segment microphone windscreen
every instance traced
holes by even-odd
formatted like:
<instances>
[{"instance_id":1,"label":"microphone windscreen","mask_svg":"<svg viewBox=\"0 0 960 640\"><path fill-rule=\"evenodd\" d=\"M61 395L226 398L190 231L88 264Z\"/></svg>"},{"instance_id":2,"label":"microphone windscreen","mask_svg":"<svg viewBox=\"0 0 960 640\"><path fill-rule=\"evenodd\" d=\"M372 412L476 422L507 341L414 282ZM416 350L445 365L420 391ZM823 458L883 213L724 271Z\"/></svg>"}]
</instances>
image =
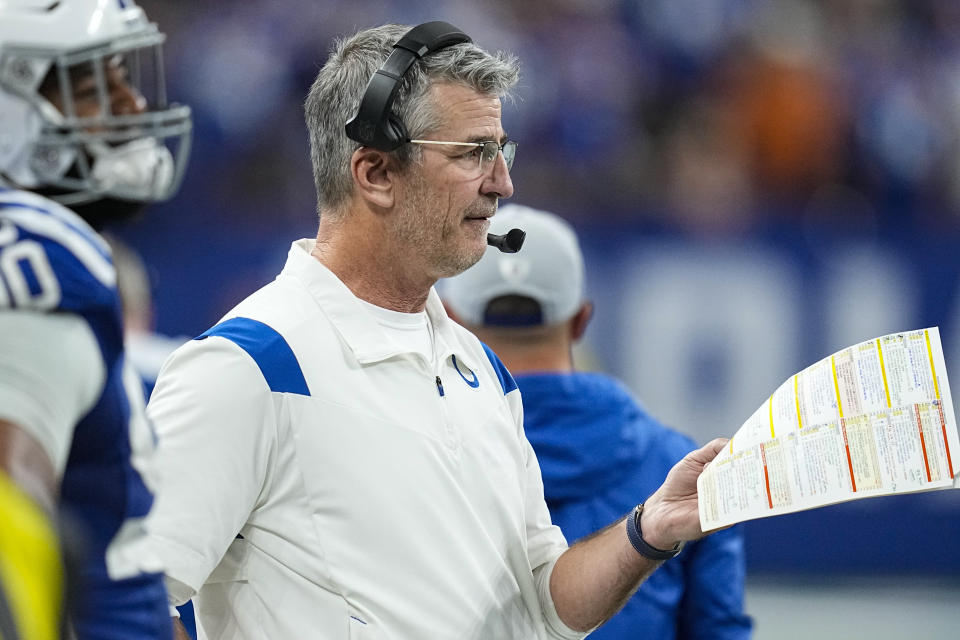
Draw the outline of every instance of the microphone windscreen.
<instances>
[{"instance_id":1,"label":"microphone windscreen","mask_svg":"<svg viewBox=\"0 0 960 640\"><path fill-rule=\"evenodd\" d=\"M504 253L517 253L521 248L525 239L525 231L515 228L510 230L507 234L500 235L491 233L487 233L487 244L496 248Z\"/></svg>"},{"instance_id":2,"label":"microphone windscreen","mask_svg":"<svg viewBox=\"0 0 960 640\"><path fill-rule=\"evenodd\" d=\"M505 235L505 244L509 250L508 253L516 253L522 248L526 235L524 231L518 228L513 228Z\"/></svg>"}]
</instances>

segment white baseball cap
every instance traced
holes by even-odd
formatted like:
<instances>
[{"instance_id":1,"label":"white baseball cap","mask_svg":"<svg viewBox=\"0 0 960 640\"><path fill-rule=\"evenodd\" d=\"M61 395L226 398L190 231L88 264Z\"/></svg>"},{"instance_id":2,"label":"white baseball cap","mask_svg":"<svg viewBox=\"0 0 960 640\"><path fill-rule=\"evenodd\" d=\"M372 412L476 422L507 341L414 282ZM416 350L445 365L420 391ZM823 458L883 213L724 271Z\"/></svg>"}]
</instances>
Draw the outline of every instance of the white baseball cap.
<instances>
[{"instance_id":1,"label":"white baseball cap","mask_svg":"<svg viewBox=\"0 0 960 640\"><path fill-rule=\"evenodd\" d=\"M584 261L575 232L569 223L554 214L515 204L507 204L500 208L491 220L490 233L503 234L516 227L526 231L525 241L519 253L508 254L490 246L477 264L456 276L445 280L441 285L441 293L446 303L463 322L470 325L525 326L558 324L572 318L584 300ZM489 302L506 295L526 296L538 304L540 313L520 318L494 316L488 312Z\"/></svg>"}]
</instances>

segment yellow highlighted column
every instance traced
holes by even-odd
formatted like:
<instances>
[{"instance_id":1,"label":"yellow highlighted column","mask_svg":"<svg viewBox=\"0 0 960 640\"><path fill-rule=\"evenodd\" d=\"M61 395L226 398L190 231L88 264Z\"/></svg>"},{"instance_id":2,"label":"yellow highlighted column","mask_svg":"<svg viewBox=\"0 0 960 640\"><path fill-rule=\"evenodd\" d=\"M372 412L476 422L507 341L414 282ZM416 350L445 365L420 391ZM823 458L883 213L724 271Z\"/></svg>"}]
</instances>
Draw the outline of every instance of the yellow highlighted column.
<instances>
[{"instance_id":1,"label":"yellow highlighted column","mask_svg":"<svg viewBox=\"0 0 960 640\"><path fill-rule=\"evenodd\" d=\"M926 329L924 331L932 375L934 384L935 392L937 400L940 400L940 395L937 375L935 370L934 361L930 340L929 333Z\"/></svg>"},{"instance_id":2,"label":"yellow highlighted column","mask_svg":"<svg viewBox=\"0 0 960 640\"><path fill-rule=\"evenodd\" d=\"M794 388L795 398L796 412L798 424L798 429L802 430L803 426L802 422L800 406L798 388L798 374L794 374Z\"/></svg>"},{"instance_id":3,"label":"yellow highlighted column","mask_svg":"<svg viewBox=\"0 0 960 640\"><path fill-rule=\"evenodd\" d=\"M892 407L890 397L888 382L885 369L884 361L881 344L882 340L877 338L877 347L884 388L886 396L886 400L888 408Z\"/></svg>"},{"instance_id":4,"label":"yellow highlighted column","mask_svg":"<svg viewBox=\"0 0 960 640\"><path fill-rule=\"evenodd\" d=\"M843 414L842 403L839 390L838 378L836 370L835 361L835 357L831 355L831 366L833 378L837 400L837 404L839 416L842 420Z\"/></svg>"},{"instance_id":5,"label":"yellow highlighted column","mask_svg":"<svg viewBox=\"0 0 960 640\"><path fill-rule=\"evenodd\" d=\"M772 404L773 400L773 396L772 394L768 400L769 408L769 422L770 428L771 438L776 438L775 434L773 414L773 408Z\"/></svg>"}]
</instances>

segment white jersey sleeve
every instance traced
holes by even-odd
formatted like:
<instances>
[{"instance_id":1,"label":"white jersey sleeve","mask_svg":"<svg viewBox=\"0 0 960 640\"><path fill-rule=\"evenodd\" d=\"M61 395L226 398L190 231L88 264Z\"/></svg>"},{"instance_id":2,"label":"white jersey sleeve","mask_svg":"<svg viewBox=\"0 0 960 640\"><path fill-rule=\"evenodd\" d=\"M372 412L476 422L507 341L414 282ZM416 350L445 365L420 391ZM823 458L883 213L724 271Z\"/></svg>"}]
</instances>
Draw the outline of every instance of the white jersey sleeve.
<instances>
[{"instance_id":1,"label":"white jersey sleeve","mask_svg":"<svg viewBox=\"0 0 960 640\"><path fill-rule=\"evenodd\" d=\"M94 405L103 389L106 371L96 338L87 322L79 316L68 314L50 314L28 311L6 311L0 315L0 417L17 425L35 437L50 457L58 476L62 474L70 447L74 426Z\"/></svg>"},{"instance_id":2,"label":"white jersey sleeve","mask_svg":"<svg viewBox=\"0 0 960 640\"><path fill-rule=\"evenodd\" d=\"M154 547L164 561L171 598L177 605L200 589L240 531L256 505L266 478L269 461L275 448L275 415L272 397L257 366L247 353L225 338L214 337L201 341L191 341L176 351L164 365L146 411L157 432L159 487L148 527Z\"/></svg>"}]
</instances>

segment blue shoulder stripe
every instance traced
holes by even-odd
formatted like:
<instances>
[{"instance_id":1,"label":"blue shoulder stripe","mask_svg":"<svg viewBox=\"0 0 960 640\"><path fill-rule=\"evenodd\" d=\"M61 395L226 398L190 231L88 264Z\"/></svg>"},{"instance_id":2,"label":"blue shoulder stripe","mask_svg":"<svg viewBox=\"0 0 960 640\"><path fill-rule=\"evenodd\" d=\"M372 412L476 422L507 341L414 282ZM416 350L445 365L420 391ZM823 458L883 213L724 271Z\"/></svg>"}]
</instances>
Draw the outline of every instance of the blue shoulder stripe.
<instances>
[{"instance_id":1,"label":"blue shoulder stripe","mask_svg":"<svg viewBox=\"0 0 960 640\"><path fill-rule=\"evenodd\" d=\"M259 367L271 391L283 393L292 393L307 396L311 395L296 356L284 338L275 330L266 324L249 318L235 317L216 325L194 339L201 340L211 336L223 337L235 343L250 355Z\"/></svg>"},{"instance_id":2,"label":"blue shoulder stripe","mask_svg":"<svg viewBox=\"0 0 960 640\"><path fill-rule=\"evenodd\" d=\"M488 358L496 373L502 388L505 395L518 388L517 384L511 374L493 350L487 344L480 342Z\"/></svg>"}]
</instances>

